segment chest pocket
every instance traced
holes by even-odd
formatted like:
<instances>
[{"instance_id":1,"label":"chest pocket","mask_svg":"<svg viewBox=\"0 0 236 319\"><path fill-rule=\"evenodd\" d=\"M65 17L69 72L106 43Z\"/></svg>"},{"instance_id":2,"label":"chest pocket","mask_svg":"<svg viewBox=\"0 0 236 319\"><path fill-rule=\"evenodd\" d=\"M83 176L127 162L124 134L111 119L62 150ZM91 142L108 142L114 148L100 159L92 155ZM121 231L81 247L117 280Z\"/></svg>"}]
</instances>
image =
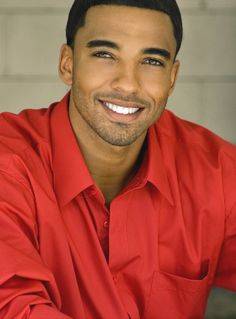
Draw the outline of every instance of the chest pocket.
<instances>
[{"instance_id":1,"label":"chest pocket","mask_svg":"<svg viewBox=\"0 0 236 319\"><path fill-rule=\"evenodd\" d=\"M163 272L156 271L154 274L151 291L148 302L144 318L147 319L199 319L203 318L206 305L207 297L209 290L209 275L208 273L201 279L194 280Z\"/></svg>"}]
</instances>

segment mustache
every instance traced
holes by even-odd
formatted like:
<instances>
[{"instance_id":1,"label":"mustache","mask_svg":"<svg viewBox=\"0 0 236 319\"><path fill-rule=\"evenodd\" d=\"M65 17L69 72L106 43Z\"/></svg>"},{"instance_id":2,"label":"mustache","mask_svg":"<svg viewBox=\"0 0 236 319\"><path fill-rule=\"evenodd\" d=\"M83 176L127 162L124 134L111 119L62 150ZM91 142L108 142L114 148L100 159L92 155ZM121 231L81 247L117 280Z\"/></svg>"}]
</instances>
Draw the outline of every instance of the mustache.
<instances>
[{"instance_id":1,"label":"mustache","mask_svg":"<svg viewBox=\"0 0 236 319\"><path fill-rule=\"evenodd\" d=\"M147 101L143 99L133 95L126 95L116 92L113 93L95 94L94 98L98 100L107 100L105 99L112 100L118 100L126 102L131 102L135 104L140 104L146 107L149 107L150 105L151 104Z\"/></svg>"}]
</instances>

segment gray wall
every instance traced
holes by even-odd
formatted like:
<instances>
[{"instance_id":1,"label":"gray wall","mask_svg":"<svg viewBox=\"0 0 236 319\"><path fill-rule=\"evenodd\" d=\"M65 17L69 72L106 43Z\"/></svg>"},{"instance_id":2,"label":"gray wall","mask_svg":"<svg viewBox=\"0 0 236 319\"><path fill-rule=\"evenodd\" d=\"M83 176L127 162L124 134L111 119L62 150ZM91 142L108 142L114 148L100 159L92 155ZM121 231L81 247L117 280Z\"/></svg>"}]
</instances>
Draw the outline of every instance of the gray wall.
<instances>
[{"instance_id":1,"label":"gray wall","mask_svg":"<svg viewBox=\"0 0 236 319\"><path fill-rule=\"evenodd\" d=\"M222 136L236 144L235 128L236 110L235 104L236 96L236 65L235 61L236 53L236 0L178 0L183 13L185 32L184 43L179 57L182 65L178 84L175 92L169 103L169 108L175 111L180 116L204 125ZM27 107L43 107L48 105L53 101L60 99L67 89L59 80L57 76L57 67L60 45L65 41L64 30L68 9L72 1L68 0L0 0L0 111L6 110L15 112Z\"/></svg>"},{"instance_id":2,"label":"gray wall","mask_svg":"<svg viewBox=\"0 0 236 319\"><path fill-rule=\"evenodd\" d=\"M180 116L203 125L207 127L231 142L236 143L235 125L236 115L236 65L235 61L236 55L236 0L177 0L182 10L185 32L183 46L179 57L182 66L178 83L174 94L169 101L168 107ZM8 111L17 112L24 108L32 108L45 107L62 97L68 89L59 81L57 74L57 66L60 46L65 41L64 30L69 6L73 2L69 0L0 0L0 111ZM227 293L215 289L211 296L208 311L208 318L236 318L236 294Z\"/></svg>"}]
</instances>

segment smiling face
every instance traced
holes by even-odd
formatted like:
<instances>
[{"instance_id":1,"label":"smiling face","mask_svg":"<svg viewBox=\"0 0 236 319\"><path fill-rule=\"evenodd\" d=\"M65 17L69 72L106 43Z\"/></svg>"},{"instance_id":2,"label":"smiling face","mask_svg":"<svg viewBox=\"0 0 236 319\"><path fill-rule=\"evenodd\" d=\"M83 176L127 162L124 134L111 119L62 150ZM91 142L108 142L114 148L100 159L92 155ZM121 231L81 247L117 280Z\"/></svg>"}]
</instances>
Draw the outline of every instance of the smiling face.
<instances>
[{"instance_id":1,"label":"smiling face","mask_svg":"<svg viewBox=\"0 0 236 319\"><path fill-rule=\"evenodd\" d=\"M72 85L69 109L71 122L75 132L83 134L82 130L87 130L93 139L117 146L125 146L130 145L138 139L142 140L150 126L159 119L166 105L168 97L173 90L179 65L177 61L174 61L176 49L176 43L170 18L162 12L151 10L124 6L108 5L98 5L90 8L87 13L85 24L77 33L73 50L64 44L61 53L60 74L65 83Z\"/></svg>"}]
</instances>

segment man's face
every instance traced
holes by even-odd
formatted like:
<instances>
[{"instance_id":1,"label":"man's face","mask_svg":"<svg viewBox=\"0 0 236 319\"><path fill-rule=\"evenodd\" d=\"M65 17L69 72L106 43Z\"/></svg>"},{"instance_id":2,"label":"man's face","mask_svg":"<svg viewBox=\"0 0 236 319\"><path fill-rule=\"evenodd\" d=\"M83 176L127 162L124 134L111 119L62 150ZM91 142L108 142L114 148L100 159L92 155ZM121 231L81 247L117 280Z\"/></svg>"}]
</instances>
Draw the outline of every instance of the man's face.
<instances>
[{"instance_id":1,"label":"man's face","mask_svg":"<svg viewBox=\"0 0 236 319\"><path fill-rule=\"evenodd\" d=\"M79 29L75 39L75 44L71 59L72 81L70 108L71 121L74 128L82 127L90 130L94 139L101 139L110 144L118 146L125 146L129 145L146 134L147 130L155 121L159 119L166 105L168 97L173 89L179 64L174 61L176 46L171 20L166 14L157 11L124 6L104 5L91 7L87 12L85 25Z\"/></svg>"}]
</instances>

